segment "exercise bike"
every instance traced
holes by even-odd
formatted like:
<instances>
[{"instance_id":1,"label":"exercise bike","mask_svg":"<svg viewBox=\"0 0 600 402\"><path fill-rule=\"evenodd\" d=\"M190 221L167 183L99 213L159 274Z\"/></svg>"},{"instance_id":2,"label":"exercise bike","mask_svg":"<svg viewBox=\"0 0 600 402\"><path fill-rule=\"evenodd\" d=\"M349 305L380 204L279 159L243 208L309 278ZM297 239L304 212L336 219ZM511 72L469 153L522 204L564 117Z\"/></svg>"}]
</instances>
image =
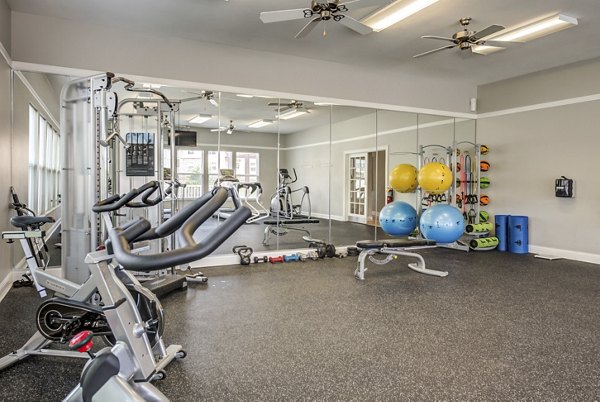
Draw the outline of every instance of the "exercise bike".
<instances>
[{"instance_id":1,"label":"exercise bike","mask_svg":"<svg viewBox=\"0 0 600 402\"><path fill-rule=\"evenodd\" d=\"M287 169L283 168L279 170L279 182L277 190L271 198L271 213L272 217L277 217L285 219L304 218L311 219L311 209L310 192L308 187L304 186L294 190L289 186L298 180L295 168L293 170L294 176L293 180ZM302 193L301 199L299 204L294 204L293 199L293 193ZM307 205L305 206L305 201Z\"/></svg>"},{"instance_id":2,"label":"exercise bike","mask_svg":"<svg viewBox=\"0 0 600 402\"><path fill-rule=\"evenodd\" d=\"M134 276L111 263L114 257L105 251L98 251L86 259L90 274L88 278L82 285L46 272L46 263L40 263L40 254L35 252L35 245L41 238L43 243L44 233L40 228L45 224L51 222L52 218L27 215L11 217L11 224L22 230L2 232L2 238L11 241L20 240L32 279L37 290L41 297L46 297L49 290L54 295L41 303L36 312L37 332L19 349L0 359L0 370L8 367L32 355L42 355L68 357L81 357L82 354L46 347L53 343L65 343L81 330L89 330L96 336L101 336L109 345L123 339L128 340L123 333L123 326L126 320L116 319L111 322L107 314L106 306L113 300L126 301L132 304L128 307L119 307L129 323L134 317L145 331L147 343L146 348L156 359L153 369L158 372L174 359L182 354L180 345L165 346L162 336L164 327L164 316L162 306L154 294L142 286ZM123 205L139 195L139 191L133 190L126 195L113 201ZM123 287L127 293L127 297L115 296L115 290ZM150 375L150 370L144 369L144 375Z\"/></svg>"},{"instance_id":3,"label":"exercise bike","mask_svg":"<svg viewBox=\"0 0 600 402\"><path fill-rule=\"evenodd\" d=\"M154 255L139 255L131 250L131 243L150 230L150 223L142 218L121 227L109 230L110 242L108 246L123 269L132 271L149 268L155 270L177 265L186 264L209 255L241 226L251 214L247 208L243 207L236 211L221 225L216 228L202 242L196 242L193 237L194 232L221 207L228 197L227 190L220 188L211 192L205 203L186 219L177 234L177 238L180 248ZM131 344L118 340L112 347L103 349L86 364L79 383L64 401L107 400L111 399L121 401L168 401L167 397L146 380L135 379L138 372L135 368L149 365L152 355L136 353ZM70 347L87 353L91 347L92 334L84 332L71 339ZM92 253L87 257L93 259Z\"/></svg>"},{"instance_id":4,"label":"exercise bike","mask_svg":"<svg viewBox=\"0 0 600 402\"><path fill-rule=\"evenodd\" d=\"M52 222L52 218L24 215L25 207L20 203L20 216L11 217L11 224L22 230L2 232L2 238L12 242L18 239L21 243L32 279L41 297L46 297L49 290L55 297L44 301L39 307L36 314L37 332L19 349L0 359L0 370L32 355L46 355L68 357L83 357L78 353L48 348L51 343L66 343L74 334L84 330L91 330L96 336L101 336L111 345L117 338L113 333L104 313L103 304L108 296L104 294L106 290L106 273L99 270L99 264L110 263L113 257L104 250L94 254L96 260L88 262L91 276L81 285L56 276L46 271L47 263L43 261L44 233L40 228L46 223ZM110 264L110 269L125 286L131 295L147 330L150 343L159 361L158 370L166 366L181 351L181 346L175 345L166 348L162 339L164 324L164 316L162 307L155 294L143 287L132 274L123 270L115 264ZM157 239L171 235L194 212L208 201L212 195L206 194L188 205L169 220L145 234L145 240ZM146 185L121 196L116 195L97 203L95 208L99 213L117 210L140 196L144 199L152 194L153 185ZM104 214L103 218L110 223L108 214Z\"/></svg>"}]
</instances>

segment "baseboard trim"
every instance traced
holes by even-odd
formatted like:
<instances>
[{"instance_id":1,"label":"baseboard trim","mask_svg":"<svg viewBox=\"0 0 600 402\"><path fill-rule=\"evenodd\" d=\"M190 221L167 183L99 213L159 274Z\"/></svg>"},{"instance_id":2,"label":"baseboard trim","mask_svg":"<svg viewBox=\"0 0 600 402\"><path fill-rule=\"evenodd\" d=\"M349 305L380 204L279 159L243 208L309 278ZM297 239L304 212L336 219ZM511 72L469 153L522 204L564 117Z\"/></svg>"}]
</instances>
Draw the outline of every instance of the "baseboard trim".
<instances>
[{"instance_id":1,"label":"baseboard trim","mask_svg":"<svg viewBox=\"0 0 600 402\"><path fill-rule=\"evenodd\" d=\"M229 254L227 255L210 256L190 264L190 268L204 268L231 265L240 265L240 259L239 255ZM314 249L306 248L300 248L298 249L290 249L273 251L263 252L257 252L252 254L252 259L255 255L260 258L265 257L274 257L299 253L306 253L310 251L314 251ZM346 248L346 246L336 247L336 250L343 252Z\"/></svg>"},{"instance_id":2,"label":"baseboard trim","mask_svg":"<svg viewBox=\"0 0 600 402\"><path fill-rule=\"evenodd\" d=\"M538 254L543 254L550 255L572 260L596 264L600 264L600 254L595 254L576 251L532 245L529 245L529 253Z\"/></svg>"}]
</instances>

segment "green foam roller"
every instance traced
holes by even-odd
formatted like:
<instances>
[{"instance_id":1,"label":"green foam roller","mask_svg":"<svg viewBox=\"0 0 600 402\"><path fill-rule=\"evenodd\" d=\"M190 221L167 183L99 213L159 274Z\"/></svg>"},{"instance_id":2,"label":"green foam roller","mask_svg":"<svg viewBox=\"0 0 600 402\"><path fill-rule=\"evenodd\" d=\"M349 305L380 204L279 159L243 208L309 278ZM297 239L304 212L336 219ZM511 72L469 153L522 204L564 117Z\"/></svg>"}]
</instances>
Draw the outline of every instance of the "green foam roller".
<instances>
[{"instance_id":1,"label":"green foam roller","mask_svg":"<svg viewBox=\"0 0 600 402\"><path fill-rule=\"evenodd\" d=\"M486 223L472 224L467 224L466 229L465 229L467 233L478 233L487 232L493 229L493 224L490 222Z\"/></svg>"},{"instance_id":2,"label":"green foam roller","mask_svg":"<svg viewBox=\"0 0 600 402\"><path fill-rule=\"evenodd\" d=\"M498 238L496 237L489 237L485 238L481 238L473 239L470 242L470 248L475 249L483 249L494 248L498 246L499 242Z\"/></svg>"}]
</instances>

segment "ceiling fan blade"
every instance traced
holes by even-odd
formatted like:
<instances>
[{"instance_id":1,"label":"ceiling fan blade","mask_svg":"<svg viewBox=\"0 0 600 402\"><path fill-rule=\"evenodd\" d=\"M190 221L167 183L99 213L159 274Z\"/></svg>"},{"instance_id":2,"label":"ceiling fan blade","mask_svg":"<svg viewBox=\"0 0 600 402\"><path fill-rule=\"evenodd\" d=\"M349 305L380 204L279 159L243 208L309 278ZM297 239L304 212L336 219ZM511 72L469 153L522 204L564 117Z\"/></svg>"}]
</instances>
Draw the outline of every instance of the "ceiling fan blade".
<instances>
[{"instance_id":1,"label":"ceiling fan blade","mask_svg":"<svg viewBox=\"0 0 600 402\"><path fill-rule=\"evenodd\" d=\"M359 1L361 0L346 0L348 1L344 1L338 4L338 6L346 5L349 4L354 3Z\"/></svg>"},{"instance_id":2,"label":"ceiling fan blade","mask_svg":"<svg viewBox=\"0 0 600 402\"><path fill-rule=\"evenodd\" d=\"M320 16L309 21L295 36L296 39L304 37L310 33L318 24L318 23L321 19Z\"/></svg>"},{"instance_id":3,"label":"ceiling fan blade","mask_svg":"<svg viewBox=\"0 0 600 402\"><path fill-rule=\"evenodd\" d=\"M514 46L523 45L523 43L522 42L502 41L484 40L480 40L475 43L478 45L490 46L506 48L504 47L510 47Z\"/></svg>"},{"instance_id":4,"label":"ceiling fan blade","mask_svg":"<svg viewBox=\"0 0 600 402\"><path fill-rule=\"evenodd\" d=\"M305 9L292 9L288 10L260 12L260 18L263 23L269 23L287 21L292 20L301 19L305 18Z\"/></svg>"},{"instance_id":5,"label":"ceiling fan blade","mask_svg":"<svg viewBox=\"0 0 600 402\"><path fill-rule=\"evenodd\" d=\"M459 45L449 45L439 48L435 49L413 56L413 58L418 58L427 55L437 52L447 49L450 49L455 47Z\"/></svg>"},{"instance_id":6,"label":"ceiling fan blade","mask_svg":"<svg viewBox=\"0 0 600 402\"><path fill-rule=\"evenodd\" d=\"M340 15L344 18L340 18L339 22L349 28L362 35L365 35L373 32L373 29L369 26L360 22L353 18L346 15Z\"/></svg>"},{"instance_id":7,"label":"ceiling fan blade","mask_svg":"<svg viewBox=\"0 0 600 402\"><path fill-rule=\"evenodd\" d=\"M455 40L451 38L444 37L432 35L426 35L421 37L422 38L430 39L443 40L453 42L455 42Z\"/></svg>"},{"instance_id":8,"label":"ceiling fan blade","mask_svg":"<svg viewBox=\"0 0 600 402\"><path fill-rule=\"evenodd\" d=\"M213 106L218 107L219 107L219 103L213 98L210 98L209 101Z\"/></svg>"},{"instance_id":9,"label":"ceiling fan blade","mask_svg":"<svg viewBox=\"0 0 600 402\"><path fill-rule=\"evenodd\" d=\"M476 32L471 36L480 39L486 37L502 30L506 28L505 27L500 25L492 25L480 31Z\"/></svg>"}]
</instances>

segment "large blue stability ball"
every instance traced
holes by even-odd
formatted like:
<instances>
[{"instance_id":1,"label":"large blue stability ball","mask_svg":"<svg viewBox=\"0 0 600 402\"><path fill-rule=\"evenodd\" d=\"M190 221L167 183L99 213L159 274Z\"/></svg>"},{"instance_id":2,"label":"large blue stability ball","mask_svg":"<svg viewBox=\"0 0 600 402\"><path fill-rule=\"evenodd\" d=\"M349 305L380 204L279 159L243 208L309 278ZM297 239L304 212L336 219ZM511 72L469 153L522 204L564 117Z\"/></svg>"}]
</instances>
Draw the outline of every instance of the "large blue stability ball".
<instances>
[{"instance_id":1,"label":"large blue stability ball","mask_svg":"<svg viewBox=\"0 0 600 402\"><path fill-rule=\"evenodd\" d=\"M427 209L422 215L420 221L420 232L428 239L434 240L439 243L451 243L459 239L463 233L464 229L464 218L460 210L452 206L445 204L437 204Z\"/></svg>"},{"instance_id":2,"label":"large blue stability ball","mask_svg":"<svg viewBox=\"0 0 600 402\"><path fill-rule=\"evenodd\" d=\"M400 201L394 201L383 208L380 213L379 220L380 225L383 231L388 234L394 236L405 236L411 233L417 226L417 214L415 209L408 203Z\"/></svg>"}]
</instances>

